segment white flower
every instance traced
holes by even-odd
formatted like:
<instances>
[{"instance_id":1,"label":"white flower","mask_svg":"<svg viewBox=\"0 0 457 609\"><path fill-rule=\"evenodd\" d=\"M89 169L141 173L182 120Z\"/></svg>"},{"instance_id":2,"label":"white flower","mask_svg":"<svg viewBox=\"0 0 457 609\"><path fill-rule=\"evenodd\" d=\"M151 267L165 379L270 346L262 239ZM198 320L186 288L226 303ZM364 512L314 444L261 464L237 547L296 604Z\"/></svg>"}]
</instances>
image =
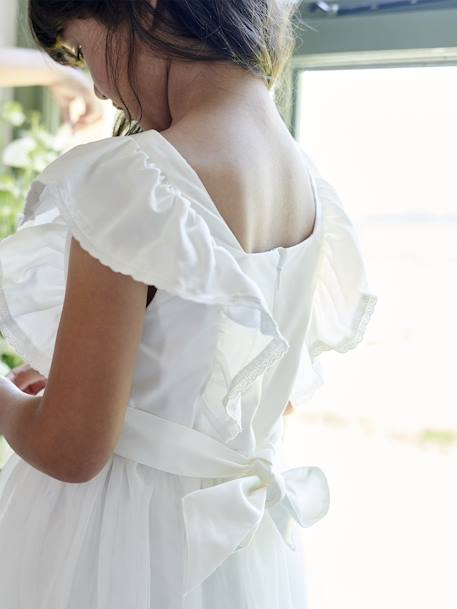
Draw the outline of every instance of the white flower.
<instances>
[{"instance_id":1,"label":"white flower","mask_svg":"<svg viewBox=\"0 0 457 609\"><path fill-rule=\"evenodd\" d=\"M16 110L10 113L9 112L8 118L9 122L14 126L20 126L24 123L25 119L26 118L24 113L20 110Z\"/></svg>"},{"instance_id":2,"label":"white flower","mask_svg":"<svg viewBox=\"0 0 457 609\"><path fill-rule=\"evenodd\" d=\"M58 155L53 152L45 152L38 157L33 160L32 165L33 169L41 173L50 163L56 159Z\"/></svg>"},{"instance_id":3,"label":"white flower","mask_svg":"<svg viewBox=\"0 0 457 609\"><path fill-rule=\"evenodd\" d=\"M6 146L3 151L2 158L4 165L12 167L25 168L29 167L31 163L29 153L36 148L36 142L31 136L26 136L13 141Z\"/></svg>"},{"instance_id":4,"label":"white flower","mask_svg":"<svg viewBox=\"0 0 457 609\"><path fill-rule=\"evenodd\" d=\"M54 146L55 149L60 151L64 149L68 144L72 135L72 131L70 125L67 123L63 123L58 129L55 135Z\"/></svg>"},{"instance_id":5,"label":"white flower","mask_svg":"<svg viewBox=\"0 0 457 609\"><path fill-rule=\"evenodd\" d=\"M0 376L4 377L5 376L9 373L10 369L4 362L0 360Z\"/></svg>"},{"instance_id":6,"label":"white flower","mask_svg":"<svg viewBox=\"0 0 457 609\"><path fill-rule=\"evenodd\" d=\"M26 118L25 113L23 112L21 104L19 102L11 101L5 103L3 107L3 118L8 121L11 125L16 126L20 126L25 122Z\"/></svg>"},{"instance_id":7,"label":"white flower","mask_svg":"<svg viewBox=\"0 0 457 609\"><path fill-rule=\"evenodd\" d=\"M37 141L44 146L50 148L54 147L54 145L55 137L50 133L49 133L43 129L37 129L34 134Z\"/></svg>"}]
</instances>

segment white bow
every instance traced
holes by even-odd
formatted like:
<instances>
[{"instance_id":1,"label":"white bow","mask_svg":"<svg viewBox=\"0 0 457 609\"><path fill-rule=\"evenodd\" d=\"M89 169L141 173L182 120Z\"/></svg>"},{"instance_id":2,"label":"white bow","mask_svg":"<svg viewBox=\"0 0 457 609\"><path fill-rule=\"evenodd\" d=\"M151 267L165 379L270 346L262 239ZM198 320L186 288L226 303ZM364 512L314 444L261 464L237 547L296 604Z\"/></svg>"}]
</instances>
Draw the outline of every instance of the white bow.
<instances>
[{"instance_id":1,"label":"white bow","mask_svg":"<svg viewBox=\"0 0 457 609\"><path fill-rule=\"evenodd\" d=\"M326 476L318 466L295 467L280 473L275 466L276 446L269 445L258 448L254 455L248 457L206 434L142 410L128 407L122 432L114 452L124 457L173 474L210 480L209 486L192 491L182 497L187 553L181 594L186 594L201 583L231 554L248 546L266 512L270 516L287 544L293 549L292 530L293 520L303 527L309 527L325 515L329 507L329 490Z\"/></svg>"},{"instance_id":2,"label":"white bow","mask_svg":"<svg viewBox=\"0 0 457 609\"><path fill-rule=\"evenodd\" d=\"M329 506L329 490L327 480L321 469L314 466L293 468L282 472L275 470L272 461L263 457L257 456L250 459L246 475L188 493L182 499L187 545L187 557L184 578L183 595L200 584L231 554L247 546L251 541L264 515L266 509L288 546L295 550L292 538L293 520L303 527L309 527L327 514Z\"/></svg>"}]
</instances>

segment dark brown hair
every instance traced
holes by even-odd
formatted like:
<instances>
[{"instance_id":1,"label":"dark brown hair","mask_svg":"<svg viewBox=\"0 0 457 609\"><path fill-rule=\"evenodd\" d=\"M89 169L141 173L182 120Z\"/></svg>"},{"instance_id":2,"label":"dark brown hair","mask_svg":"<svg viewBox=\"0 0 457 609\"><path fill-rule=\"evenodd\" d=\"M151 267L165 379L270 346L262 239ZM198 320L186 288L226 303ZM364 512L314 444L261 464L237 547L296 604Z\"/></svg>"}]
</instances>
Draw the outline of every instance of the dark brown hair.
<instances>
[{"instance_id":1,"label":"dark brown hair","mask_svg":"<svg viewBox=\"0 0 457 609\"><path fill-rule=\"evenodd\" d=\"M107 28L106 50L107 70L115 85L119 97L123 101L117 85L118 72L116 59L117 55L112 43L114 33L122 26L127 27L129 48L128 79L140 107L141 103L135 90L133 66L136 39L140 40L162 56L192 61L207 60L231 60L264 80L270 90L278 82L295 47L292 19L300 3L292 0L158 0L156 8L147 0L28 0L28 24L33 37L37 44L58 63L81 68L85 62L80 62L74 52L61 44L61 34L65 26L75 18L94 18ZM118 114L112 135L122 135L142 131L139 122L133 120L127 107L127 117L122 110Z\"/></svg>"}]
</instances>

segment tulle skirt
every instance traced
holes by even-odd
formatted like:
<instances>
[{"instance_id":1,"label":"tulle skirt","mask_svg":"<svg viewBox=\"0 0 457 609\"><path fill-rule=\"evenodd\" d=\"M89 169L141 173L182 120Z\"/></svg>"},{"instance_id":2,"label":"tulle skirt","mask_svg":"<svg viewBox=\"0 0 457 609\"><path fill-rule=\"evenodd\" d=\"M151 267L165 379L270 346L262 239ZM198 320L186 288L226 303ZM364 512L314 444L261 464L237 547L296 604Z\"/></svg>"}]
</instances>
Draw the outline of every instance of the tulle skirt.
<instances>
[{"instance_id":1,"label":"tulle skirt","mask_svg":"<svg viewBox=\"0 0 457 609\"><path fill-rule=\"evenodd\" d=\"M183 597L178 590L183 575L185 540L180 502L182 496L195 488L196 480L163 472L114 454L94 479L84 483L62 482L41 472L13 452L0 474L0 606L5 609L307 609L304 558L300 531L295 531L296 551L287 546L266 511L257 531L249 545L231 555L199 586Z\"/></svg>"}]
</instances>

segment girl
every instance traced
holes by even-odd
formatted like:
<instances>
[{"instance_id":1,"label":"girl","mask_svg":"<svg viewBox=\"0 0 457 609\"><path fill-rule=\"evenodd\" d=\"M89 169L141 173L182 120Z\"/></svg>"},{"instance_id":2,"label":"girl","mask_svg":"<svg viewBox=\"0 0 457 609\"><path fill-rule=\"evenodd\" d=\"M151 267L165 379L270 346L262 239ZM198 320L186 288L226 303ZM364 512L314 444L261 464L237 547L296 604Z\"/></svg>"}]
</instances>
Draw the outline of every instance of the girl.
<instances>
[{"instance_id":1,"label":"girl","mask_svg":"<svg viewBox=\"0 0 457 609\"><path fill-rule=\"evenodd\" d=\"M367 286L365 268L356 233L334 189L322 177L282 121L271 94L292 48L291 9L275 0L135 0L131 1L29 0L30 27L38 44L59 63L89 66L96 94L121 110L113 137L77 146L49 165L31 185L17 232L0 243L0 329L19 354L47 383L36 395L26 393L6 378L0 387L0 430L14 451L0 477L0 599L10 609L306 609L304 569L298 530L318 522L329 510L329 490L324 472L312 465L281 471L279 455L286 406L310 396L321 382L317 357L324 350L346 351L360 342L377 298Z\"/></svg>"}]
</instances>

